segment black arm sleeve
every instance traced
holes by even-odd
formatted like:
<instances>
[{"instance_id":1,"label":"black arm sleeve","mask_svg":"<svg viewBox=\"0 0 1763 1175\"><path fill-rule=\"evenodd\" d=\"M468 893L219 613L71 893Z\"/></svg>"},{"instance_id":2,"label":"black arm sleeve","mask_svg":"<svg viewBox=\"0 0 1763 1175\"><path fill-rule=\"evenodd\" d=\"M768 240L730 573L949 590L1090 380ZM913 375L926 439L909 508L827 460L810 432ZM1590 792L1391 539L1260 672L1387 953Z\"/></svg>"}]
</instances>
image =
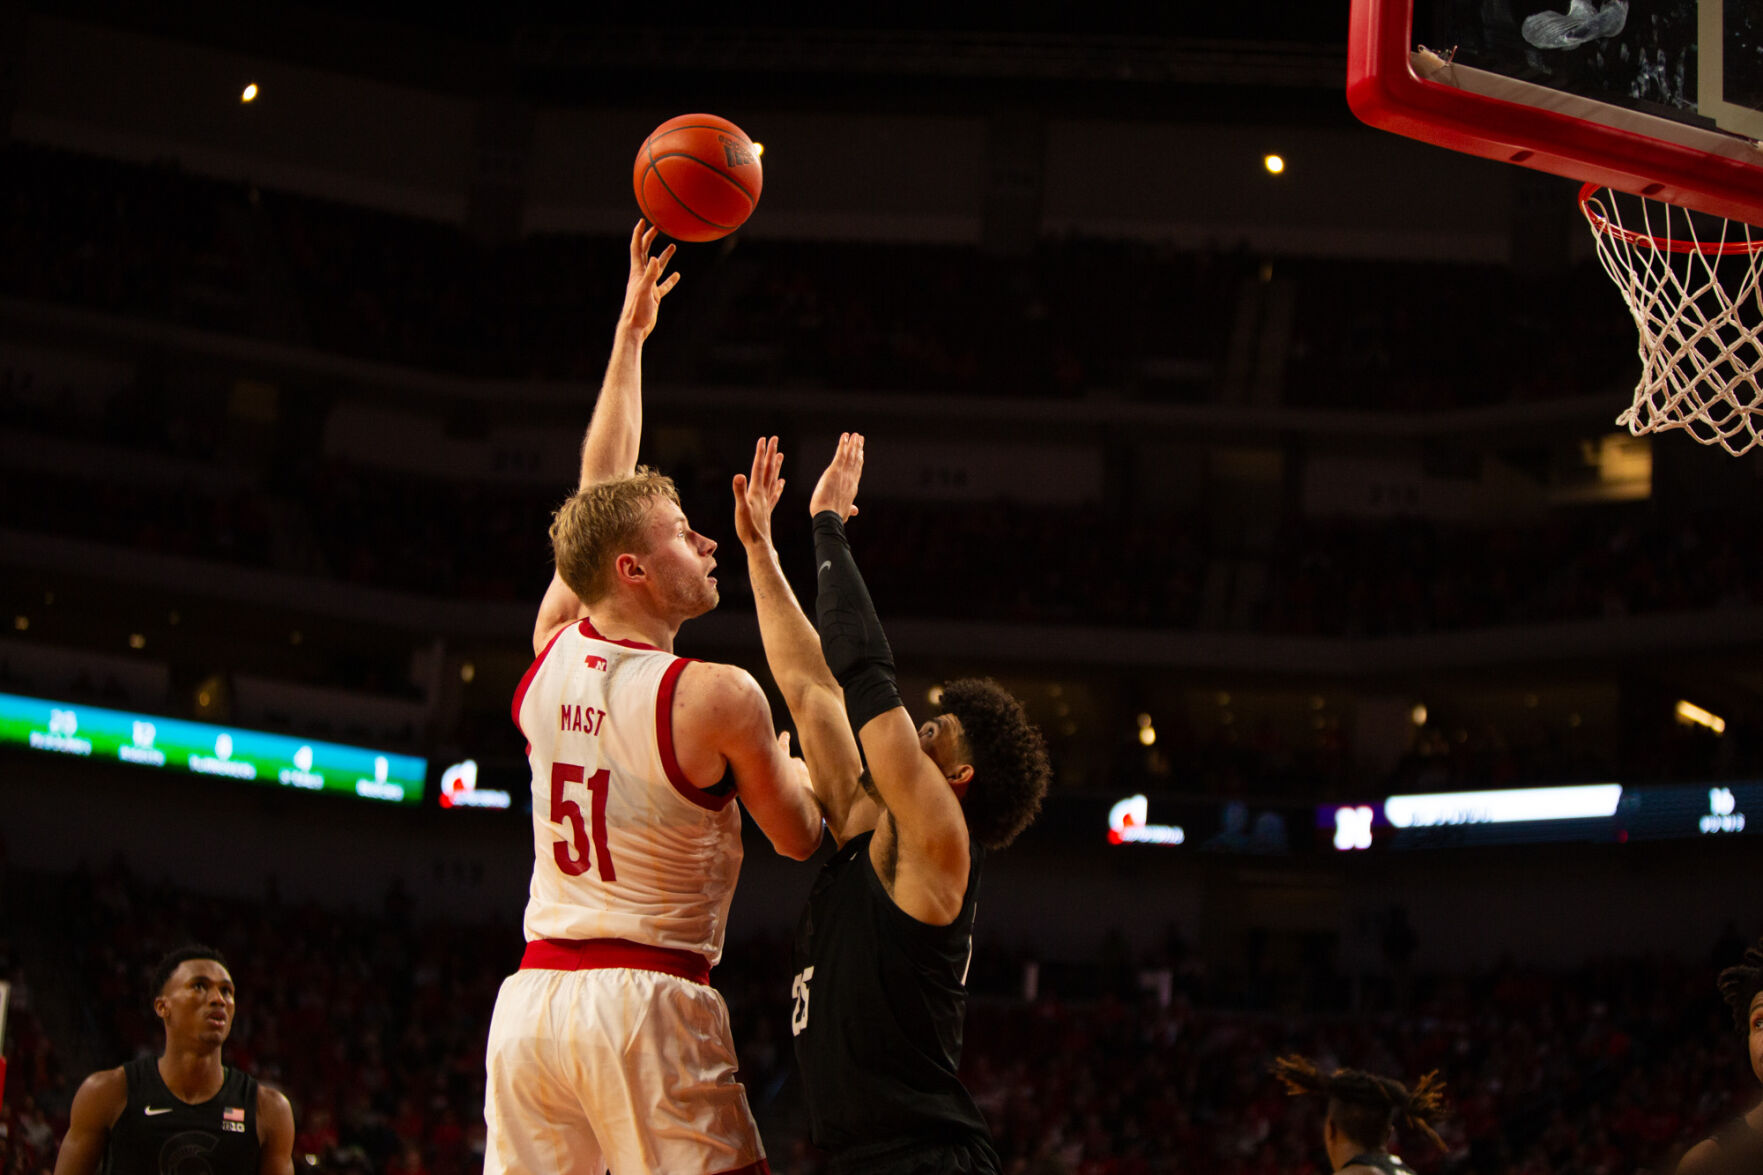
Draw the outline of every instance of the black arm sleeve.
<instances>
[{"instance_id":1,"label":"black arm sleeve","mask_svg":"<svg viewBox=\"0 0 1763 1175\"><path fill-rule=\"evenodd\" d=\"M896 681L892 654L865 584L857 568L838 513L823 511L812 519L817 577L816 618L823 654L844 691L847 711L853 729L858 731L874 717L902 706Z\"/></svg>"}]
</instances>

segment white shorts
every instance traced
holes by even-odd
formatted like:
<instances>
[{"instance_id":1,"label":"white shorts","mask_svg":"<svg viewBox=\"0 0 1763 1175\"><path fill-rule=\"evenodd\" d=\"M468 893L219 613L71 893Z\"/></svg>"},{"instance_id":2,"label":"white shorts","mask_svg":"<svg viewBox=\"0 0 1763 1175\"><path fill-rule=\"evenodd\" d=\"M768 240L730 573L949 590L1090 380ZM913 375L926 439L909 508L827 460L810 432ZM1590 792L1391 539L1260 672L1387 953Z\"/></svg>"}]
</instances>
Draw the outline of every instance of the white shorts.
<instances>
[{"instance_id":1,"label":"white shorts","mask_svg":"<svg viewBox=\"0 0 1763 1175\"><path fill-rule=\"evenodd\" d=\"M633 968L570 970L525 969L511 976L501 985L488 1034L485 1175L640 1175L712 1175L767 1172L763 1147L742 1086L724 1002L713 988L670 975Z\"/></svg>"}]
</instances>

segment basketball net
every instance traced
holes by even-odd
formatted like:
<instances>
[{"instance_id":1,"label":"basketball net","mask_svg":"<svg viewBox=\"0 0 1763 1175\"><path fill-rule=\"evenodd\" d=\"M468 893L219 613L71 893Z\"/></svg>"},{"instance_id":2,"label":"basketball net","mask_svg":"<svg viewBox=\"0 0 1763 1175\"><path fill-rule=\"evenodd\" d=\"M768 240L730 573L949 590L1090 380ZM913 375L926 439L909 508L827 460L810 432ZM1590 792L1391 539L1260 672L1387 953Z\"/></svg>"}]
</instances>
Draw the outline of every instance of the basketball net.
<instances>
[{"instance_id":1,"label":"basketball net","mask_svg":"<svg viewBox=\"0 0 1763 1175\"><path fill-rule=\"evenodd\" d=\"M1593 232L1600 263L1618 288L1638 328L1642 373L1631 408L1616 419L1635 436L1682 428L1697 440L1740 456L1763 440L1763 297L1758 260L1763 256L1763 229L1589 184L1580 189L1579 204Z\"/></svg>"}]
</instances>

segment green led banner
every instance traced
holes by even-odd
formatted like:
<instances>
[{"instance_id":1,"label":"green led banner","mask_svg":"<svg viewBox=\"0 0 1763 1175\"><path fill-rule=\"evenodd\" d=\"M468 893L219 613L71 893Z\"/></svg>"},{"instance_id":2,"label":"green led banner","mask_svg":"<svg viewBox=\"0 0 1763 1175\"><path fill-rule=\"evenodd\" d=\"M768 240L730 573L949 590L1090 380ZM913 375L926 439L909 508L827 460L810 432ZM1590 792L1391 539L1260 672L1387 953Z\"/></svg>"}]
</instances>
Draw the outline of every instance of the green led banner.
<instances>
[{"instance_id":1,"label":"green led banner","mask_svg":"<svg viewBox=\"0 0 1763 1175\"><path fill-rule=\"evenodd\" d=\"M258 784L342 794L383 802L420 805L428 763L423 758L281 735L0 693L0 743L99 761L116 761L160 770L222 777Z\"/></svg>"}]
</instances>

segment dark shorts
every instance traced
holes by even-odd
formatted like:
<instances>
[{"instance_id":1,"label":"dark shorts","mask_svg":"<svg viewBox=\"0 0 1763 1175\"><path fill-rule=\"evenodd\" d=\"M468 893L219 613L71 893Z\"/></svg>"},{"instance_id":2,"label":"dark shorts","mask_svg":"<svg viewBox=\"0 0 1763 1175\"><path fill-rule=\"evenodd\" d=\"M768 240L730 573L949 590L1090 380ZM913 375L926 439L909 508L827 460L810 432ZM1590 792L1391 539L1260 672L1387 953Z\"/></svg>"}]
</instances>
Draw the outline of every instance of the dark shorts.
<instances>
[{"instance_id":1,"label":"dark shorts","mask_svg":"<svg viewBox=\"0 0 1763 1175\"><path fill-rule=\"evenodd\" d=\"M1001 1175L1001 1163L988 1139L977 1137L948 1141L913 1141L855 1148L832 1155L828 1164L829 1175Z\"/></svg>"}]
</instances>

